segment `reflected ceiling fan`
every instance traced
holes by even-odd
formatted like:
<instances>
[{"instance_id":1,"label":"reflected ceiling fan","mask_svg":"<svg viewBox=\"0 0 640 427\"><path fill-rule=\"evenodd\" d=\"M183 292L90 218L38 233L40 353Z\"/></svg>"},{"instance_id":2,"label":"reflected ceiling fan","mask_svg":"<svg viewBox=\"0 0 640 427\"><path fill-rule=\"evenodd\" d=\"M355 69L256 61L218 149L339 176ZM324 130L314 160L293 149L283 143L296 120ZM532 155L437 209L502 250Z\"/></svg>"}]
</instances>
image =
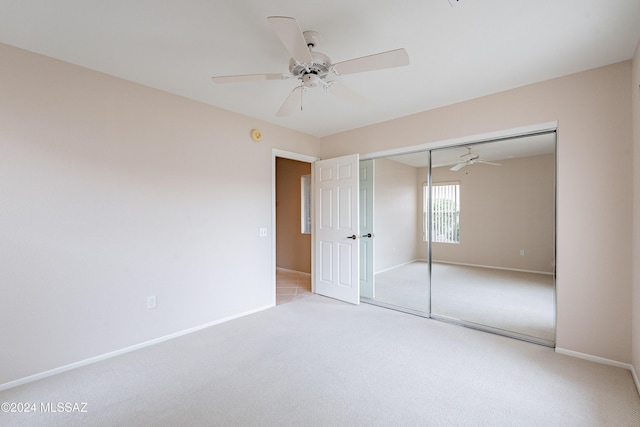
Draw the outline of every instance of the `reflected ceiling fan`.
<instances>
[{"instance_id":1,"label":"reflected ceiling fan","mask_svg":"<svg viewBox=\"0 0 640 427\"><path fill-rule=\"evenodd\" d=\"M306 31L302 32L295 18L280 16L271 16L266 19L291 56L289 63L289 74L255 74L212 77L213 82L221 84L230 83L239 83L266 80L280 80L292 78L298 79L299 83L290 93L275 116L290 116L298 105L302 106L301 102L302 92L320 86L329 92L335 94L356 107L362 107L370 104L370 101L359 94L334 81L327 80L330 75L344 75L409 65L409 58L407 52L402 48L344 61L334 64L328 56L320 52L313 50L320 36L317 31Z\"/></svg>"},{"instance_id":2,"label":"reflected ceiling fan","mask_svg":"<svg viewBox=\"0 0 640 427\"><path fill-rule=\"evenodd\" d=\"M460 170L466 166L472 164L479 163L497 166L500 166L500 164L491 162L485 161L480 158L479 154L473 153L472 154L471 147L466 147L469 152L460 156L460 160L454 164L454 166L449 170L456 171Z\"/></svg>"}]
</instances>

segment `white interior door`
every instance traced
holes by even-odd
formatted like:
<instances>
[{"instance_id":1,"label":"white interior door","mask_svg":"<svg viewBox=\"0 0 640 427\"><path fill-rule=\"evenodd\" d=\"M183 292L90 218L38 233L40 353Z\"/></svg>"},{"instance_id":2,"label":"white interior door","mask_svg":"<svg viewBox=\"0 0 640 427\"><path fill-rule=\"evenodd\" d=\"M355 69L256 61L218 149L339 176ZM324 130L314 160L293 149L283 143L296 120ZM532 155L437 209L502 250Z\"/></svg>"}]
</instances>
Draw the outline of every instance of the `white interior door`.
<instances>
[{"instance_id":1,"label":"white interior door","mask_svg":"<svg viewBox=\"0 0 640 427\"><path fill-rule=\"evenodd\" d=\"M331 159L316 161L314 166L315 212L315 289L316 293L354 304L359 304L360 297L359 274L359 208L358 204L359 184L359 156L355 154Z\"/></svg>"},{"instance_id":2,"label":"white interior door","mask_svg":"<svg viewBox=\"0 0 640 427\"><path fill-rule=\"evenodd\" d=\"M360 161L359 167L360 175L359 196L360 240L360 293L362 297L374 299L375 295L374 270L374 219L373 215L374 197L374 161L371 159Z\"/></svg>"}]
</instances>

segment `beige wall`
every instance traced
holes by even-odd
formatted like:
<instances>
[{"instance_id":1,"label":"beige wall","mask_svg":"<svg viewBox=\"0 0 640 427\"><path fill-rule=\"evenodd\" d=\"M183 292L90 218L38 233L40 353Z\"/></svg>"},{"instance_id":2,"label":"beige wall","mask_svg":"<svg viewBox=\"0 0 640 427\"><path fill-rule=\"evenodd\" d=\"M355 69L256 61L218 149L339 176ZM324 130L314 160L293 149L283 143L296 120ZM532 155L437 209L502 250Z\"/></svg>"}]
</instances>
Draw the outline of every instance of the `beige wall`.
<instances>
[{"instance_id":1,"label":"beige wall","mask_svg":"<svg viewBox=\"0 0 640 427\"><path fill-rule=\"evenodd\" d=\"M276 265L281 268L307 273L311 273L311 234L301 234L301 176L311 174L311 164L294 160L282 158L276 158Z\"/></svg>"},{"instance_id":2,"label":"beige wall","mask_svg":"<svg viewBox=\"0 0 640 427\"><path fill-rule=\"evenodd\" d=\"M0 44L0 316L0 384L233 316L271 306L275 303L272 269L271 211L272 148L318 156L318 139L123 80ZM264 136L260 144L250 140L250 129L260 127ZM148 311L145 298L155 294L158 308ZM258 236L261 226L270 229L266 238Z\"/></svg>"},{"instance_id":3,"label":"beige wall","mask_svg":"<svg viewBox=\"0 0 640 427\"><path fill-rule=\"evenodd\" d=\"M419 200L416 196L417 178L418 169L392 160L382 158L375 160L374 184L375 240L374 266L376 273L413 261L417 258L417 246L420 236L416 231L417 216Z\"/></svg>"},{"instance_id":4,"label":"beige wall","mask_svg":"<svg viewBox=\"0 0 640 427\"><path fill-rule=\"evenodd\" d=\"M631 99L633 94L635 181L639 181L638 69L639 55L636 51L631 91L631 60L324 138L319 148L317 138L0 44L0 202L0 282L2 286L0 340L0 384L177 332L273 305L275 294L271 276L272 240L258 237L258 228L271 225L271 149L275 148L325 158L355 152L366 153L559 120L558 287L558 347L625 362L631 362L631 238L632 150ZM639 325L640 273L634 268L634 323ZM640 366L640 327L633 331L633 365ZM264 132L261 143L251 142L248 131L257 126ZM157 295L158 309L146 310L146 296ZM636 218L633 240L636 260L640 240ZM637 215L640 197L636 186L634 201Z\"/></svg>"},{"instance_id":5,"label":"beige wall","mask_svg":"<svg viewBox=\"0 0 640 427\"><path fill-rule=\"evenodd\" d=\"M558 120L557 324L557 347L627 363L631 362L631 223L632 166L631 161L631 60L531 85L327 137L322 139L321 157L327 158L354 152L369 153L403 147L436 144L440 141Z\"/></svg>"},{"instance_id":6,"label":"beige wall","mask_svg":"<svg viewBox=\"0 0 640 427\"><path fill-rule=\"evenodd\" d=\"M633 365L635 369L636 377L636 381L638 381L637 375L640 375L640 42L636 49L633 61L633 69L631 89L632 97L633 131L633 180L634 184L633 193L633 295L632 301L633 307ZM640 383L636 384L640 387Z\"/></svg>"},{"instance_id":7,"label":"beige wall","mask_svg":"<svg viewBox=\"0 0 640 427\"><path fill-rule=\"evenodd\" d=\"M461 207L460 222L461 236L459 244L432 243L433 260L550 273L554 272L554 235L555 155L545 155L499 161L500 167L479 164L470 166L460 171L452 171L447 167L433 168L432 182L460 182L460 203ZM525 249L525 256L520 255L520 249Z\"/></svg>"},{"instance_id":8,"label":"beige wall","mask_svg":"<svg viewBox=\"0 0 640 427\"><path fill-rule=\"evenodd\" d=\"M464 234L460 244L433 244L434 260L549 273L553 273L555 267L554 218L555 154L500 161L501 168L479 165L461 172L454 172L446 168L434 168L433 182L461 182L461 203L464 207L461 219ZM428 245L422 240L423 226L423 210L422 189L427 180L427 168L416 168L380 157L376 161L376 270L380 271L418 259L428 260ZM399 232L403 233L403 239L392 238ZM520 256L520 249L525 249L525 256ZM408 196L412 190L415 201ZM408 225L414 220L413 229ZM408 247L415 241L415 248ZM415 178L412 183L410 176Z\"/></svg>"}]
</instances>

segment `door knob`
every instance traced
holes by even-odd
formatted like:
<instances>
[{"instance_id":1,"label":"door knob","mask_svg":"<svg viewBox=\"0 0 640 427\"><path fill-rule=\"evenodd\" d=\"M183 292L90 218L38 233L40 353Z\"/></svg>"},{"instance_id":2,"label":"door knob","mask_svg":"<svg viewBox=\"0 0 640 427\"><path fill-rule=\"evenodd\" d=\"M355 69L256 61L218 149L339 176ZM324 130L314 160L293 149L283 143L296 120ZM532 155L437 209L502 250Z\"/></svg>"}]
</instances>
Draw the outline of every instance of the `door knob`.
<instances>
[{"instance_id":1,"label":"door knob","mask_svg":"<svg viewBox=\"0 0 640 427\"><path fill-rule=\"evenodd\" d=\"M357 238L357 237L355 234L346 238L356 240Z\"/></svg>"},{"instance_id":2,"label":"door knob","mask_svg":"<svg viewBox=\"0 0 640 427\"><path fill-rule=\"evenodd\" d=\"M367 234L361 236L361 237L365 237L370 238L372 237L372 234L371 233L367 233Z\"/></svg>"}]
</instances>

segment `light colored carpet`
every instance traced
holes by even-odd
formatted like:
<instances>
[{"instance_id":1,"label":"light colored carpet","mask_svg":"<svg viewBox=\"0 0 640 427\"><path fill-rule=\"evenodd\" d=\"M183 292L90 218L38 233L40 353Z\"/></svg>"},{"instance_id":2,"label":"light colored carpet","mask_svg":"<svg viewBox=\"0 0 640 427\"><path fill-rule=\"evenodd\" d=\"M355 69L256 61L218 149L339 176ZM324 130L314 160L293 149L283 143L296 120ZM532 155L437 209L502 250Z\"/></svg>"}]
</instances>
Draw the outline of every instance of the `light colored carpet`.
<instances>
[{"instance_id":1,"label":"light colored carpet","mask_svg":"<svg viewBox=\"0 0 640 427\"><path fill-rule=\"evenodd\" d=\"M0 414L0 425L12 426L377 426L640 426L640 399L629 371L561 355L548 348L364 304L355 306L315 295L162 343L0 393L0 402L87 402L87 413L60 413Z\"/></svg>"},{"instance_id":2,"label":"light colored carpet","mask_svg":"<svg viewBox=\"0 0 640 427\"><path fill-rule=\"evenodd\" d=\"M401 307L427 312L430 297L432 314L445 316L549 341L555 341L555 312L553 276L541 274L437 263L433 264L432 292L429 296L428 267L427 262L414 262L376 275L376 300Z\"/></svg>"},{"instance_id":3,"label":"light colored carpet","mask_svg":"<svg viewBox=\"0 0 640 427\"><path fill-rule=\"evenodd\" d=\"M375 296L374 300L401 307L428 313L430 296L429 289L429 278L428 263L418 261L407 264L379 273L375 274Z\"/></svg>"}]
</instances>

